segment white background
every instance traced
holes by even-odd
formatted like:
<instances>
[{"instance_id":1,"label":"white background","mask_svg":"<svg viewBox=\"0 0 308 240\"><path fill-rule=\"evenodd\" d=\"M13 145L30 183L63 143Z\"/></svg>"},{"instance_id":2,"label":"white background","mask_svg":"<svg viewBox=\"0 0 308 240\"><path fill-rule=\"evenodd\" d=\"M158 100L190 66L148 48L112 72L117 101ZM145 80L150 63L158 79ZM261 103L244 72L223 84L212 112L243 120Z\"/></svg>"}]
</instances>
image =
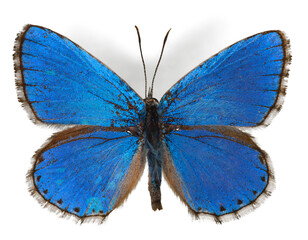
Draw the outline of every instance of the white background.
<instances>
[{"instance_id":1,"label":"white background","mask_svg":"<svg viewBox=\"0 0 308 240\"><path fill-rule=\"evenodd\" d=\"M283 237L295 239L307 239L307 223L306 216L308 211L307 176L308 161L307 156L307 75L308 61L307 8L302 1L271 1L267 0L249 1L196 1L169 1L165 0L141 1L93 1L89 0L83 1L39 1L27 0L2 3L0 16L1 32L0 44L1 74L1 149L0 171L1 183L0 211L1 231L1 239L104 239L199 239L277 239ZM114 211L102 225L90 223L80 225L71 220L63 219L40 206L28 193L25 178L26 172L30 168L31 156L56 129L35 126L17 101L12 58L14 38L24 25L29 23L45 26L70 38L101 60L123 78L142 96L144 91L143 73L134 24L138 25L142 34L143 50L149 77L152 76L160 51L163 38L168 29L172 28L158 74L154 94L157 99L182 76L201 62L222 49L237 41L261 31L279 29L286 32L291 41L293 59L291 68L287 94L283 108L269 127L251 132L256 138L261 147L266 150L271 157L276 175L276 189L263 205L251 213L237 220L218 225L209 220L193 220L184 206L163 181L162 186L162 195L163 211L155 212L151 210L149 194L147 190L147 170L143 176L141 181L122 207Z\"/></svg>"}]
</instances>

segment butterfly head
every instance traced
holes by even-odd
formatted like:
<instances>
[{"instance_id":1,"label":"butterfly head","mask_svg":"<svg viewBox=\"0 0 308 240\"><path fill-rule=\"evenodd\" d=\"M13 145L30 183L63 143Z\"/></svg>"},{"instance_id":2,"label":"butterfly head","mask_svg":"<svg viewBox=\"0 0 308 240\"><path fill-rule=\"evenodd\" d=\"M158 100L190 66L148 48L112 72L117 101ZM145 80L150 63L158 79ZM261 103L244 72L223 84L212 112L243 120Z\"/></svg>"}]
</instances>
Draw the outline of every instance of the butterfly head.
<instances>
[{"instance_id":1,"label":"butterfly head","mask_svg":"<svg viewBox=\"0 0 308 240\"><path fill-rule=\"evenodd\" d=\"M153 98L148 98L144 99L146 105L146 109L149 110L155 108L157 109L158 107L158 103L159 103L157 99Z\"/></svg>"}]
</instances>

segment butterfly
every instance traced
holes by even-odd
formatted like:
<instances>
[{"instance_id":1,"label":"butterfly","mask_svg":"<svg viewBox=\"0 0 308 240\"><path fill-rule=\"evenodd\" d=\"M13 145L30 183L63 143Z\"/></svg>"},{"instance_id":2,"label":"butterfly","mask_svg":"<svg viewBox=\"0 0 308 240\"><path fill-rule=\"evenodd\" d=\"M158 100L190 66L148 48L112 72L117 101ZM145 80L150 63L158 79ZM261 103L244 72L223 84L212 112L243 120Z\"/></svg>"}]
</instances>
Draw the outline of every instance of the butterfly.
<instances>
[{"instance_id":1,"label":"butterfly","mask_svg":"<svg viewBox=\"0 0 308 240\"><path fill-rule=\"evenodd\" d=\"M53 135L35 154L33 166L27 176L31 187L30 191L41 203L66 216L74 216L79 220L104 219L115 209L121 205L135 187L143 173L147 161L149 170L148 187L151 198L151 206L154 211L162 209L160 188L163 175L171 188L194 216L209 216L219 223L227 219L237 218L260 204L271 192L274 185L273 171L268 156L244 130L268 124L275 114L280 110L286 90L286 79L288 75L288 65L291 59L289 51L289 42L282 31L266 31L244 39L228 47L202 63L186 75L167 91L159 101L153 97L153 86L155 76L169 32L165 37L162 50L148 94L145 86L145 99L141 98L128 84L105 65L68 38L41 26L26 25L15 41L14 58L17 91L19 99L35 123L68 128ZM139 31L136 26L145 76L146 72L142 51Z\"/></svg>"}]
</instances>

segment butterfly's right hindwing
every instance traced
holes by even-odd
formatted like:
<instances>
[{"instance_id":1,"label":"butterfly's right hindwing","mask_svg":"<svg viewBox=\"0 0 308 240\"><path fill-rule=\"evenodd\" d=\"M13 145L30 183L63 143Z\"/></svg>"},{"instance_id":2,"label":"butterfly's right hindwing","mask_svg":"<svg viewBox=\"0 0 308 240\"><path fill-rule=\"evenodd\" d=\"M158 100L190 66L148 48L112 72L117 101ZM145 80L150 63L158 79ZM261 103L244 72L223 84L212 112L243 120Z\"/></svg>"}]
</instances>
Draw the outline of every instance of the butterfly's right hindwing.
<instances>
[{"instance_id":1,"label":"butterfly's right hindwing","mask_svg":"<svg viewBox=\"0 0 308 240\"><path fill-rule=\"evenodd\" d=\"M246 212L249 207L255 207L265 197L269 194L273 187L273 174L267 154L256 145L248 134L244 133L233 127L216 126L208 127L201 127L195 128L185 128L169 133L164 139L163 168L164 175L170 186L180 198L188 207L193 214L197 216L203 214L214 217L216 221L220 222L233 216L237 217Z\"/></svg>"}]
</instances>

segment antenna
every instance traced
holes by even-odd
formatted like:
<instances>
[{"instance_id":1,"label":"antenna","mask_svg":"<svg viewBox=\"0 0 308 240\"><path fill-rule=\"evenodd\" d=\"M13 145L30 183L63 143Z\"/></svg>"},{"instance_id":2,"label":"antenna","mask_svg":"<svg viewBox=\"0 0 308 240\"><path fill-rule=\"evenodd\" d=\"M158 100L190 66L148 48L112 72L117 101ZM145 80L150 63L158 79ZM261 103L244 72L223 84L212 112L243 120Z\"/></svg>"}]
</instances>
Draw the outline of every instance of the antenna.
<instances>
[{"instance_id":1,"label":"antenna","mask_svg":"<svg viewBox=\"0 0 308 240\"><path fill-rule=\"evenodd\" d=\"M170 31L171 31L171 27L166 34L166 36L165 36L161 52L160 57L159 59L156 67L155 70L152 81L151 88L150 87L148 98L152 98L153 96L153 91L154 81L157 71L159 65L163 54L164 48Z\"/></svg>"},{"instance_id":2,"label":"antenna","mask_svg":"<svg viewBox=\"0 0 308 240\"><path fill-rule=\"evenodd\" d=\"M137 32L139 44L139 47L142 61L144 70L145 82L145 99L147 96L147 81L146 68L143 56L141 45L141 39L138 27L135 25L136 30Z\"/></svg>"}]
</instances>

